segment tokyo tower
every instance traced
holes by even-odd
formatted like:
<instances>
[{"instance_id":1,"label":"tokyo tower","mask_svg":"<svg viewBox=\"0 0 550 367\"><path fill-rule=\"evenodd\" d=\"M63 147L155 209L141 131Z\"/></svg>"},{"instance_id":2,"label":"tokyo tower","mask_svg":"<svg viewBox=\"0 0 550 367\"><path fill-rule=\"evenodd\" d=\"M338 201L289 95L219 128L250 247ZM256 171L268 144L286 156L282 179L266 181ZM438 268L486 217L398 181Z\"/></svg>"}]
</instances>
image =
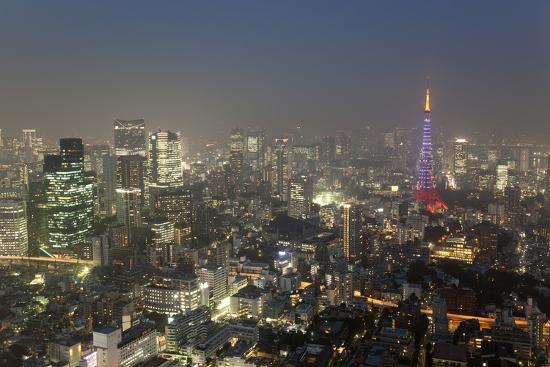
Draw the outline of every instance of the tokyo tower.
<instances>
[{"instance_id":1,"label":"tokyo tower","mask_svg":"<svg viewBox=\"0 0 550 367\"><path fill-rule=\"evenodd\" d=\"M433 170L432 139L431 117L430 98L430 90L428 86L426 92L425 115L422 136L422 142L418 164L418 168L417 185L415 195L416 200L423 203L429 212L434 213L441 209L447 209L447 205L440 197L435 188L435 184Z\"/></svg>"}]
</instances>

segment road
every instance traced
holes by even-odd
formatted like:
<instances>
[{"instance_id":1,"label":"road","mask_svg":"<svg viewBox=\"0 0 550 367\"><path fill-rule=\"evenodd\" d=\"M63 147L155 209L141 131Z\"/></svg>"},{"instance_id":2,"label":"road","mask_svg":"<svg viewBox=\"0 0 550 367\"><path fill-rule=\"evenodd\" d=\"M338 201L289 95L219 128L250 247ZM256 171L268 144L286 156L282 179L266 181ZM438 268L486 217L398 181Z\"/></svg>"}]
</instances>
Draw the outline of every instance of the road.
<instances>
[{"instance_id":1,"label":"road","mask_svg":"<svg viewBox=\"0 0 550 367\"><path fill-rule=\"evenodd\" d=\"M0 256L0 261L15 262L27 263L30 262L60 264L71 264L86 265L93 266L93 260L86 260L70 258L62 258L40 257L26 257L4 256Z\"/></svg>"},{"instance_id":2,"label":"road","mask_svg":"<svg viewBox=\"0 0 550 367\"><path fill-rule=\"evenodd\" d=\"M481 327L489 327L494 324L496 320L492 318L483 317L474 315L464 315L460 314L448 313L447 316L450 323L457 323L468 320L473 319L478 319ZM381 300L369 297L360 297L365 298L373 305L381 307L385 307L396 308L397 304L392 302L386 301ZM515 318L515 324L520 327L524 328L528 326L527 321L522 318ZM428 315L432 315L432 309L428 308L423 308L421 312Z\"/></svg>"}]
</instances>

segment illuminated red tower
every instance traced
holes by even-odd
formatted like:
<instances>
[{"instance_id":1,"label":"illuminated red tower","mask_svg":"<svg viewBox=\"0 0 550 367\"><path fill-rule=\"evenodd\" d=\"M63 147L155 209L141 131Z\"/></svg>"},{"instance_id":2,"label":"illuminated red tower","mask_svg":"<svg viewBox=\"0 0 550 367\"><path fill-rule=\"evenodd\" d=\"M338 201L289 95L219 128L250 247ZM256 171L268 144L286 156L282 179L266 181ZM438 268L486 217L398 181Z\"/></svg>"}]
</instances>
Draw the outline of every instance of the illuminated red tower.
<instances>
[{"instance_id":1,"label":"illuminated red tower","mask_svg":"<svg viewBox=\"0 0 550 367\"><path fill-rule=\"evenodd\" d=\"M418 166L417 188L415 194L416 200L423 203L428 211L434 213L441 209L447 209L447 205L440 197L435 188L435 184L433 170L432 139L431 119L430 96L430 91L428 86L426 92L425 116L424 120L422 138L422 142Z\"/></svg>"}]
</instances>

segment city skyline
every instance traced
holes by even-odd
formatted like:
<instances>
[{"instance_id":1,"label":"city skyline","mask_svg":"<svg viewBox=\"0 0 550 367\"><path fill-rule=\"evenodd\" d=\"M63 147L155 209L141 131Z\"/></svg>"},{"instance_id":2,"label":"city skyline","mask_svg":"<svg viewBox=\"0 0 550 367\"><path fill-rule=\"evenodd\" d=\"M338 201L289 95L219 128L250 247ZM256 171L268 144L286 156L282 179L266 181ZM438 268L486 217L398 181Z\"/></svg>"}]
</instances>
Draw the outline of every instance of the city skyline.
<instances>
[{"instance_id":1,"label":"city skyline","mask_svg":"<svg viewBox=\"0 0 550 367\"><path fill-rule=\"evenodd\" d=\"M217 4L218 9L194 2L152 8L138 2L129 6L101 2L84 5L58 1L53 5L20 3L4 4L0 22L5 37L0 40L6 55L0 62L0 98L4 101L0 110L4 135L14 135L19 127L35 127L52 141L62 136L79 136L94 142L113 139L109 127L115 119L145 119L152 132L158 128L182 132L183 136L206 140L220 139L231 127L260 126L274 134L289 133L298 123L307 132L329 134L357 129L368 124L374 127L395 126L409 128L417 125L422 81L430 75L434 94L434 116L449 135L498 131L505 135L525 134L528 138L537 139L550 132L545 122L550 115L548 88L550 49L545 40L550 30L547 26L550 8L546 2L533 1L517 7L514 2L500 2L495 6L489 2L377 4L366 2L351 2L338 6L327 3L299 3L255 4L248 2Z\"/></svg>"},{"instance_id":2,"label":"city skyline","mask_svg":"<svg viewBox=\"0 0 550 367\"><path fill-rule=\"evenodd\" d=\"M539 1L389 2L356 1L206 2L59 2L0 3L0 177L0 367L550 367L550 140L550 103L550 21L550 3Z\"/></svg>"}]
</instances>

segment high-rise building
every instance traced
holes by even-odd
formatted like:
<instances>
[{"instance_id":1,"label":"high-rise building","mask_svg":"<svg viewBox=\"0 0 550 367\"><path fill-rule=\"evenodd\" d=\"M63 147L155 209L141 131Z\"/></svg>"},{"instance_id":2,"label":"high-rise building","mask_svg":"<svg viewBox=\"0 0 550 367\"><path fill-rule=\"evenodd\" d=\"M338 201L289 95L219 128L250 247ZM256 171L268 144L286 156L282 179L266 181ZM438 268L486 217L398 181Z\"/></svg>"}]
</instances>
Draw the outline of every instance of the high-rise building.
<instances>
[{"instance_id":1,"label":"high-rise building","mask_svg":"<svg viewBox=\"0 0 550 367\"><path fill-rule=\"evenodd\" d=\"M60 141L60 150L61 168L65 170L75 170L84 171L84 147L81 138L61 138Z\"/></svg>"},{"instance_id":2,"label":"high-rise building","mask_svg":"<svg viewBox=\"0 0 550 367\"><path fill-rule=\"evenodd\" d=\"M141 211L142 199L141 190L137 188L131 188L125 189L121 188L116 190L117 200L117 220L119 224L123 224L125 226L127 239L127 243L134 244L136 237L136 231L141 225Z\"/></svg>"},{"instance_id":3,"label":"high-rise building","mask_svg":"<svg viewBox=\"0 0 550 367\"><path fill-rule=\"evenodd\" d=\"M361 228L362 224L360 208L357 205L346 203L342 207L342 217L343 221L342 228L342 238L344 257L350 262L357 262L362 254L362 249Z\"/></svg>"},{"instance_id":4,"label":"high-rise building","mask_svg":"<svg viewBox=\"0 0 550 367\"><path fill-rule=\"evenodd\" d=\"M468 151L468 147L467 140L463 138L457 138L453 145L453 174L456 178L460 178L467 174Z\"/></svg>"},{"instance_id":5,"label":"high-rise building","mask_svg":"<svg viewBox=\"0 0 550 367\"><path fill-rule=\"evenodd\" d=\"M102 145L85 146L84 151L84 170L88 172L95 172L97 183L97 192L99 209L98 213L101 217L110 216L114 213L114 209L116 201L116 156L111 154L110 146L102 144Z\"/></svg>"},{"instance_id":6,"label":"high-rise building","mask_svg":"<svg viewBox=\"0 0 550 367\"><path fill-rule=\"evenodd\" d=\"M118 190L133 191L139 190L140 202L140 209L145 205L146 187L145 171L146 165L145 157L138 155L117 156L116 169L116 186Z\"/></svg>"},{"instance_id":7,"label":"high-rise building","mask_svg":"<svg viewBox=\"0 0 550 367\"><path fill-rule=\"evenodd\" d=\"M295 175L290 181L289 198L288 211L288 215L295 218L306 219L308 216L313 197L313 190L311 182L308 176L304 175Z\"/></svg>"},{"instance_id":8,"label":"high-rise building","mask_svg":"<svg viewBox=\"0 0 550 367\"><path fill-rule=\"evenodd\" d=\"M27 205L28 229L29 255L38 256L40 247L41 247L47 244L47 236L48 232L47 227L47 203L45 187L42 177L38 176L29 181L29 193Z\"/></svg>"},{"instance_id":9,"label":"high-rise building","mask_svg":"<svg viewBox=\"0 0 550 367\"><path fill-rule=\"evenodd\" d=\"M84 148L84 171L92 171L96 173L99 177L103 175L103 162L104 158L110 156L110 149L109 145L103 144L98 145L86 145Z\"/></svg>"},{"instance_id":10,"label":"high-rise building","mask_svg":"<svg viewBox=\"0 0 550 367\"><path fill-rule=\"evenodd\" d=\"M175 230L173 222L165 220L156 220L151 222L149 226L150 234L150 242L149 251L151 263L154 265L161 265L165 264L171 260L171 253L172 247L175 243Z\"/></svg>"},{"instance_id":11,"label":"high-rise building","mask_svg":"<svg viewBox=\"0 0 550 367\"><path fill-rule=\"evenodd\" d=\"M280 195L283 200L288 200L288 185L290 172L289 167L289 162L288 158L289 150L289 142L288 138L276 138L275 141L274 157L275 161L275 184L273 187L278 195Z\"/></svg>"},{"instance_id":12,"label":"high-rise building","mask_svg":"<svg viewBox=\"0 0 550 367\"><path fill-rule=\"evenodd\" d=\"M322 138L321 147L320 157L322 162L327 165L331 165L334 163L336 152L336 139L332 136L326 136Z\"/></svg>"},{"instance_id":13,"label":"high-rise building","mask_svg":"<svg viewBox=\"0 0 550 367\"><path fill-rule=\"evenodd\" d=\"M139 189L143 193L145 188L144 177L145 157L138 155L127 155L117 157L117 188L127 189L134 188Z\"/></svg>"},{"instance_id":14,"label":"high-rise building","mask_svg":"<svg viewBox=\"0 0 550 367\"><path fill-rule=\"evenodd\" d=\"M508 184L508 165L505 163L499 163L498 165L497 163L496 176L496 190L502 193Z\"/></svg>"},{"instance_id":15,"label":"high-rise building","mask_svg":"<svg viewBox=\"0 0 550 367\"><path fill-rule=\"evenodd\" d=\"M150 135L150 166L151 168L149 185L158 188L180 188L183 184L183 175L182 152L180 134L168 131L158 131Z\"/></svg>"},{"instance_id":16,"label":"high-rise building","mask_svg":"<svg viewBox=\"0 0 550 367\"><path fill-rule=\"evenodd\" d=\"M115 119L114 124L114 140L115 152L117 156L132 155L139 155L145 157L147 152L146 145L146 140L145 123L144 119L128 120Z\"/></svg>"},{"instance_id":17,"label":"high-rise building","mask_svg":"<svg viewBox=\"0 0 550 367\"><path fill-rule=\"evenodd\" d=\"M177 224L186 224L190 225L192 222L192 214L193 210L192 195L190 190L182 189L177 189L173 190L165 190L161 192L154 197L154 201L153 210L155 215Z\"/></svg>"},{"instance_id":18,"label":"high-rise building","mask_svg":"<svg viewBox=\"0 0 550 367\"><path fill-rule=\"evenodd\" d=\"M249 131L247 135L246 152L246 161L250 163L252 167L252 169L260 174L260 178L263 178L265 167L265 135L263 129L253 131Z\"/></svg>"},{"instance_id":19,"label":"high-rise building","mask_svg":"<svg viewBox=\"0 0 550 367\"><path fill-rule=\"evenodd\" d=\"M520 187L516 186L507 186L505 189L505 210L508 212L518 212L521 208L520 202L521 200L521 191Z\"/></svg>"},{"instance_id":20,"label":"high-rise building","mask_svg":"<svg viewBox=\"0 0 550 367\"><path fill-rule=\"evenodd\" d=\"M75 251L75 247L83 244L85 238L92 226L93 218L94 201L92 184L86 182L83 170L83 148L81 139L72 138L60 140L60 156L46 156L44 163L44 177L46 185L46 199L48 215L48 251L63 252L69 249Z\"/></svg>"},{"instance_id":21,"label":"high-rise building","mask_svg":"<svg viewBox=\"0 0 550 367\"><path fill-rule=\"evenodd\" d=\"M526 147L522 147L519 151L518 164L519 168L519 172L524 173L529 171L530 167L530 161L531 153L530 149Z\"/></svg>"},{"instance_id":22,"label":"high-rise building","mask_svg":"<svg viewBox=\"0 0 550 367\"><path fill-rule=\"evenodd\" d=\"M105 210L100 214L110 216L114 214L116 210L116 189L117 185L116 178L117 165L116 156L109 154L110 155L103 158L103 202L100 198L100 204L103 204L102 210Z\"/></svg>"},{"instance_id":23,"label":"high-rise building","mask_svg":"<svg viewBox=\"0 0 550 367\"><path fill-rule=\"evenodd\" d=\"M244 159L245 145L245 140L243 132L241 129L236 128L231 131L230 140L230 148L229 163L231 171L231 176L230 185L233 190L237 192L241 190L241 186L243 178Z\"/></svg>"},{"instance_id":24,"label":"high-rise building","mask_svg":"<svg viewBox=\"0 0 550 367\"><path fill-rule=\"evenodd\" d=\"M208 264L212 265L226 269L226 274L228 271L230 254L231 250L231 245L229 241L225 241L221 242L215 242L211 244L208 249L207 258Z\"/></svg>"},{"instance_id":25,"label":"high-rise building","mask_svg":"<svg viewBox=\"0 0 550 367\"><path fill-rule=\"evenodd\" d=\"M28 251L27 213L25 201L21 200L0 200L0 255L5 256L26 256Z\"/></svg>"},{"instance_id":26,"label":"high-rise building","mask_svg":"<svg viewBox=\"0 0 550 367\"><path fill-rule=\"evenodd\" d=\"M384 132L383 135L384 148L389 149L395 149L395 133L393 132Z\"/></svg>"},{"instance_id":27,"label":"high-rise building","mask_svg":"<svg viewBox=\"0 0 550 367\"><path fill-rule=\"evenodd\" d=\"M28 162L32 161L34 156L36 145L37 139L36 130L34 129L23 129L22 132L22 139L25 156L25 160Z\"/></svg>"}]
</instances>

